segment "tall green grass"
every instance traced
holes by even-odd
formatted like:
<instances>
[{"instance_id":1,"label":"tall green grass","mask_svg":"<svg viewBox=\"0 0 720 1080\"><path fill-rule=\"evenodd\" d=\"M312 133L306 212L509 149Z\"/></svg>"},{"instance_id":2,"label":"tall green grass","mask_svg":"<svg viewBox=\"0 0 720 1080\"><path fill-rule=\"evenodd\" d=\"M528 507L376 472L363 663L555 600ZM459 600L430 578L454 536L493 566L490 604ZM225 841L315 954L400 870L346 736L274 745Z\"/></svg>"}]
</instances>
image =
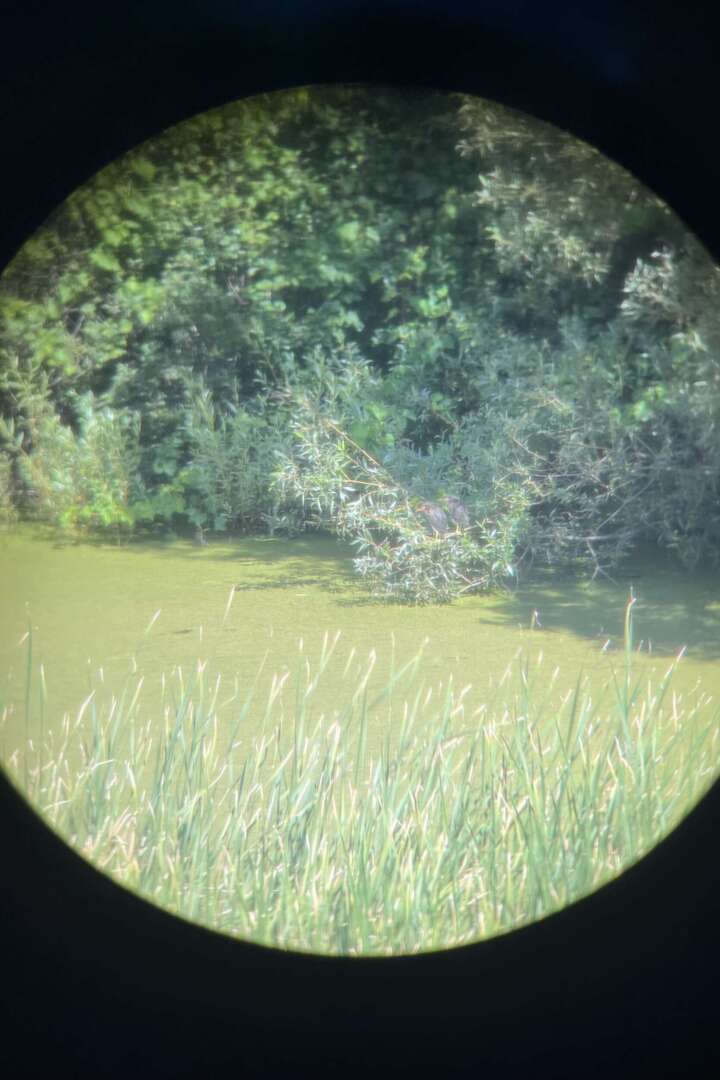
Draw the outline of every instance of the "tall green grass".
<instances>
[{"instance_id":1,"label":"tall green grass","mask_svg":"<svg viewBox=\"0 0 720 1080\"><path fill-rule=\"evenodd\" d=\"M519 653L483 704L470 706L469 688L429 687L423 682L423 651L393 673L383 690L372 690L373 654L359 676L350 655L343 664L347 693L330 715L316 709L317 690L338 658L338 636L326 635L318 662L313 667L300 649L297 670L274 677L265 700L257 700L256 687L227 693L201 662L188 678L180 669L164 682L161 716L144 710L142 676L102 706L97 689L52 732L44 704L44 734L7 758L13 779L56 831L95 866L170 911L231 935L282 948L342 955L391 955L444 948L505 932L563 907L619 874L665 836L712 783L718 758L718 713L701 690L685 699L671 690L675 659L655 685L633 678L632 597L626 610L624 655L604 698L594 701L583 678L564 696L555 690L558 675ZM262 729L252 740L244 732L260 708ZM368 733L383 730L379 746Z\"/></svg>"}]
</instances>

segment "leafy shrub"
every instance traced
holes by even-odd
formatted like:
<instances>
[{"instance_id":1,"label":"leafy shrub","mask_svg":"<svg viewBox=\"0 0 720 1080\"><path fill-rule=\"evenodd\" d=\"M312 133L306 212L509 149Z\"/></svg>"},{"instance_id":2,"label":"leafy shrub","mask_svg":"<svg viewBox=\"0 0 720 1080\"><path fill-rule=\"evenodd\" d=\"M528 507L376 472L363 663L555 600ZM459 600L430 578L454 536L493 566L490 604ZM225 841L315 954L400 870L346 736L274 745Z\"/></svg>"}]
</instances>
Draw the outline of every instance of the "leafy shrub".
<instances>
[{"instance_id":1,"label":"leafy shrub","mask_svg":"<svg viewBox=\"0 0 720 1080\"><path fill-rule=\"evenodd\" d=\"M295 443L292 453L286 455L276 475L276 486L283 496L295 498L313 514L315 525L328 528L357 547L358 554L354 561L357 570L369 583L374 595L410 602L442 602L474 589L487 588L504 580L514 571L511 562L515 539L525 508L515 492L512 503L494 522L476 521L467 528L430 529L423 514L423 500L411 490L421 491L433 471L427 468L420 454L400 453L408 486L348 435L326 412L306 400L297 406L292 427ZM418 467L414 476L408 467L413 460Z\"/></svg>"},{"instance_id":2,"label":"leafy shrub","mask_svg":"<svg viewBox=\"0 0 720 1080\"><path fill-rule=\"evenodd\" d=\"M92 395L88 394L77 402L80 418L80 430L77 434L48 409L33 419L31 451L21 453L18 464L26 475L28 489L33 493L31 516L64 527L96 531L129 532L134 522L129 502L137 461L137 421L108 409L96 409Z\"/></svg>"},{"instance_id":3,"label":"leafy shrub","mask_svg":"<svg viewBox=\"0 0 720 1080\"><path fill-rule=\"evenodd\" d=\"M12 464L10 456L6 453L0 452L0 524L10 524L17 520L17 511L13 503Z\"/></svg>"},{"instance_id":4,"label":"leafy shrub","mask_svg":"<svg viewBox=\"0 0 720 1080\"><path fill-rule=\"evenodd\" d=\"M288 435L282 431L282 418L257 405L254 409L242 407L238 401L226 403L223 413L214 404L209 390L198 383L192 411L187 414L186 432L190 446L190 462L181 474L187 519L194 525L218 531L233 530L239 531L262 530L271 533L279 529L292 534L302 530L303 524L301 509L289 501L281 502L272 484L272 475L277 463L277 455L288 446Z\"/></svg>"}]
</instances>

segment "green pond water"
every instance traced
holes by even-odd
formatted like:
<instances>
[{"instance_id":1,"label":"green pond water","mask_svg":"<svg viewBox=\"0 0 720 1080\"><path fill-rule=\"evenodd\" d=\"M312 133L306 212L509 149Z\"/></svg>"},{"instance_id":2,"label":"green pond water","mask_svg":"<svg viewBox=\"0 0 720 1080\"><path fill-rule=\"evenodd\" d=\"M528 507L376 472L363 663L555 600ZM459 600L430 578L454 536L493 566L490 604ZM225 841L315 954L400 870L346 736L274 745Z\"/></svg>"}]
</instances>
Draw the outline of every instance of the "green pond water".
<instances>
[{"instance_id":1,"label":"green pond water","mask_svg":"<svg viewBox=\"0 0 720 1080\"><path fill-rule=\"evenodd\" d=\"M672 681L677 694L704 694L720 702L720 574L703 571L687 574L651 550L624 567L618 583L545 573L512 592L466 597L450 605L415 607L373 602L353 573L352 550L327 537L232 539L197 547L185 539L119 545L76 541L26 526L0 532L0 715L0 755L4 761L28 739L58 728L66 712L73 718L92 687L102 708L143 675L141 706L144 715L160 725L171 681L187 683L202 662L208 684L221 677L220 701L238 690L241 699L258 674L255 702L244 719L243 736L249 740L259 730L272 678L289 671L286 690L290 703L303 661L316 666L325 633L340 634L335 653L314 697L314 710L331 715L345 702L375 653L370 685L378 688L426 642L420 677L427 691L441 695L451 679L456 692L467 686L464 720L487 701L520 649L528 656L537 686L547 685L558 668L551 695L559 702L583 672L593 695L606 693L614 669L621 668L624 613L631 585L636 593L634 674L658 681L682 646L687 650ZM26 711L27 629L32 626L33 691ZM378 713L368 747L379 746L386 720ZM43 666L44 703L36 675Z\"/></svg>"}]
</instances>

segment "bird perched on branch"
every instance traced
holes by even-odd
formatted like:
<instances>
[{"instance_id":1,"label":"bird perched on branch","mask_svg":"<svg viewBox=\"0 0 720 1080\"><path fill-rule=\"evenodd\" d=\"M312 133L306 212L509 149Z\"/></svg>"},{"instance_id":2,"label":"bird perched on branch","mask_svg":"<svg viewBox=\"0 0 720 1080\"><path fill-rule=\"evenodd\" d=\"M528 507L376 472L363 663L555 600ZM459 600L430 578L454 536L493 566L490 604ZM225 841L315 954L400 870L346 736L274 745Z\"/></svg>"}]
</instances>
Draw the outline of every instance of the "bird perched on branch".
<instances>
[{"instance_id":1,"label":"bird perched on branch","mask_svg":"<svg viewBox=\"0 0 720 1080\"><path fill-rule=\"evenodd\" d=\"M438 534L446 532L449 526L448 518L444 511L436 504L427 502L423 502L418 509L421 514L423 514L431 532Z\"/></svg>"},{"instance_id":2,"label":"bird perched on branch","mask_svg":"<svg viewBox=\"0 0 720 1080\"><path fill-rule=\"evenodd\" d=\"M456 524L462 528L467 528L470 524L470 518L466 508L459 498L455 496L447 496L446 503L450 517Z\"/></svg>"}]
</instances>

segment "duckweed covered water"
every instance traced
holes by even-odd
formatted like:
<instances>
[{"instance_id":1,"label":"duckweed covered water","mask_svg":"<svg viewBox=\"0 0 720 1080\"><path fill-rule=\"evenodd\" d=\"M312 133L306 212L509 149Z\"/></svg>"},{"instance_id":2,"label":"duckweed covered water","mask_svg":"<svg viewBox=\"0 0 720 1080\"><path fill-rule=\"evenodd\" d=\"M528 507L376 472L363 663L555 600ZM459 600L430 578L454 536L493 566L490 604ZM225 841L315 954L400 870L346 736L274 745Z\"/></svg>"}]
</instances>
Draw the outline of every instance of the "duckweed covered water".
<instances>
[{"instance_id":1,"label":"duckweed covered water","mask_svg":"<svg viewBox=\"0 0 720 1080\"><path fill-rule=\"evenodd\" d=\"M342 955L395 955L451 946L514 929L574 901L623 871L669 832L713 782L719 750L717 588L712 576L683 574L647 556L626 570L633 580L614 584L547 575L515 593L471 598L438 609L372 603L353 577L349 550L328 539L248 540L197 549L189 544L78 545L24 528L3 536L1 751L10 774L64 839L107 874L168 910L226 933L277 947Z\"/></svg>"},{"instance_id":2,"label":"duckweed covered water","mask_svg":"<svg viewBox=\"0 0 720 1080\"><path fill-rule=\"evenodd\" d=\"M712 573L685 574L651 552L624 569L622 582L546 574L512 592L467 597L444 606L403 606L372 601L352 571L352 550L329 537L236 539L197 547L187 540L117 544L79 542L25 526L0 536L0 673L0 702L6 713L0 744L3 757L40 731L59 726L65 713L74 716L92 689L98 704L135 691L142 676L142 712L161 723L164 711L202 670L223 701L235 693L241 701L255 684L254 704L244 717L242 736L250 741L259 731L273 680L282 678L290 707L301 686L304 670L316 667L326 634L341 633L333 660L314 696L313 709L331 716L346 703L342 700L367 672L369 693L386 685L392 673L423 648L423 691L441 696L451 679L456 694L466 688L464 717L488 704L518 653L523 654L557 701L575 686L581 673L593 695L601 695L612 681L622 643L623 613L631 587L635 594L636 677L660 678L681 647L687 651L672 682L676 693L720 699L720 579ZM29 625L32 629L33 684L29 711L25 708ZM381 745L384 719L369 731L369 749Z\"/></svg>"}]
</instances>

